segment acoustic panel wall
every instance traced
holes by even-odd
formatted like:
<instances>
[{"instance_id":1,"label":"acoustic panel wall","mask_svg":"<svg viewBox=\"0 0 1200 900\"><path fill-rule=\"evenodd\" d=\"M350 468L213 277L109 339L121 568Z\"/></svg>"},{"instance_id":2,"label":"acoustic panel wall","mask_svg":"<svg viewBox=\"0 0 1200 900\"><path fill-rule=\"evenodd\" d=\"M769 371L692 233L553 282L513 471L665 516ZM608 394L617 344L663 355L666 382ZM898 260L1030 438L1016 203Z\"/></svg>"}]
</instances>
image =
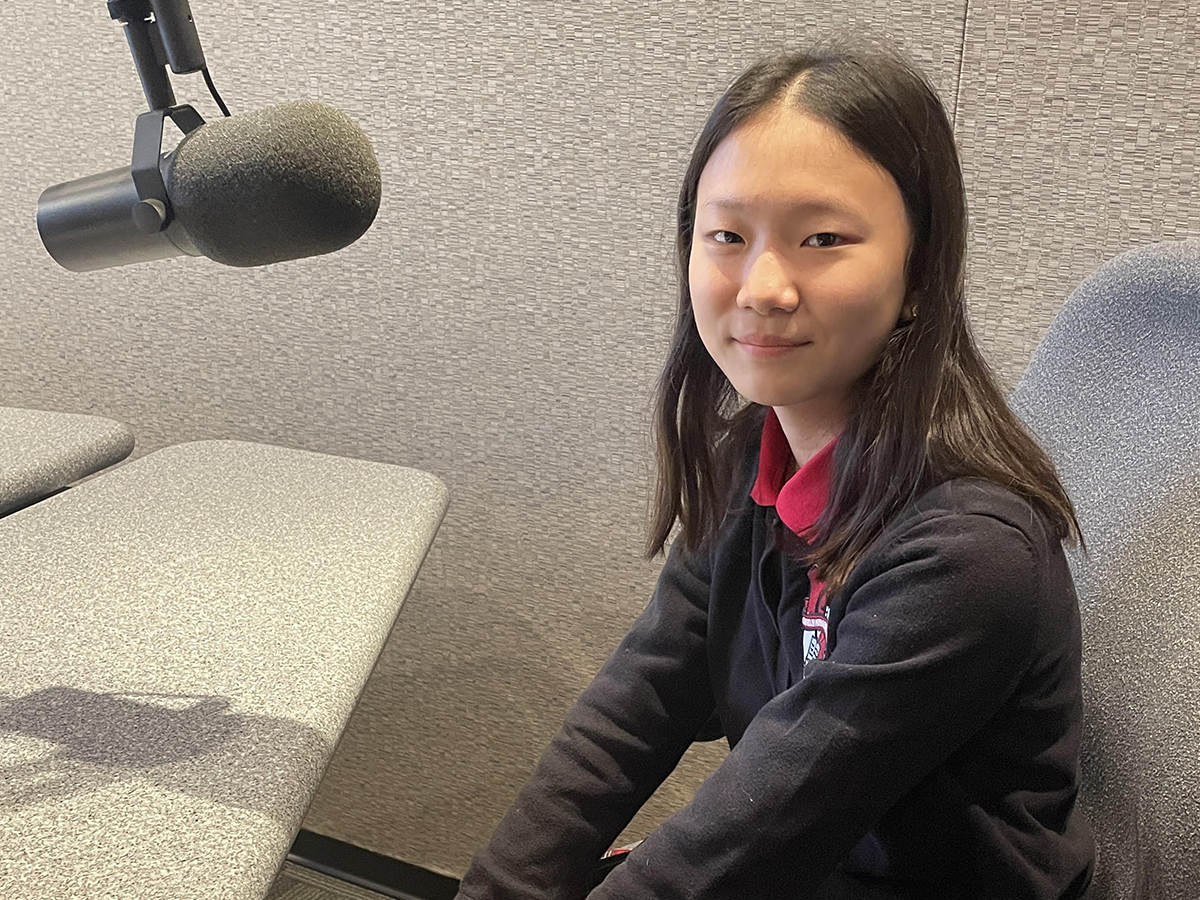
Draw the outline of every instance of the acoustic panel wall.
<instances>
[{"instance_id":1,"label":"acoustic panel wall","mask_svg":"<svg viewBox=\"0 0 1200 900\"><path fill-rule=\"evenodd\" d=\"M651 461L647 414L675 303L671 251L675 195L691 144L711 103L739 70L763 52L835 32L887 34L912 52L950 101L955 96L963 23L963 0L826 4L628 2L362 2L331 7L290 0L193 0L192 7L214 77L235 113L301 97L323 100L348 112L374 141L385 177L378 221L361 241L339 254L256 270L233 270L186 258L77 276L58 269L41 248L32 219L37 195L50 184L127 164L141 94L119 29L96 0L17 1L0 5L0 28L11 37L0 60L5 95L0 140L8 159L0 171L0 403L102 414L132 424L142 453L179 441L216 437L252 440L417 466L442 476L453 498L444 525L308 817L313 830L437 870L458 874L520 786L563 714L649 597L658 565L640 560ZM711 746L693 755L631 830L639 834L682 802L722 753ZM198 75L176 81L178 94L215 116Z\"/></svg>"},{"instance_id":2,"label":"acoustic panel wall","mask_svg":"<svg viewBox=\"0 0 1200 900\"><path fill-rule=\"evenodd\" d=\"M1101 262L1135 245L1200 236L1200 18L1193 0L1066 2L1055 0L969 0L956 120L972 214L969 291L975 328L988 358L1011 387L1068 294Z\"/></svg>"}]
</instances>

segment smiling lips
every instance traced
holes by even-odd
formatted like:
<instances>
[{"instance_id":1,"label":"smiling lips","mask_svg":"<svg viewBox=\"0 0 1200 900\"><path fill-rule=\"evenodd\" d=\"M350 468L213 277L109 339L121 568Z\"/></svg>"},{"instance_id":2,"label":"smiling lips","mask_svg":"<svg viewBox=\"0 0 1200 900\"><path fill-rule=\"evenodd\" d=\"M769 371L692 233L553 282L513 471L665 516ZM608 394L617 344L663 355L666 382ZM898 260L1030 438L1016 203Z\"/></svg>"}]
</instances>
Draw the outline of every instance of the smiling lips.
<instances>
[{"instance_id":1,"label":"smiling lips","mask_svg":"<svg viewBox=\"0 0 1200 900\"><path fill-rule=\"evenodd\" d=\"M748 335L734 339L741 349L752 356L761 357L771 357L785 354L792 350L810 343L809 341L790 339L772 335Z\"/></svg>"}]
</instances>

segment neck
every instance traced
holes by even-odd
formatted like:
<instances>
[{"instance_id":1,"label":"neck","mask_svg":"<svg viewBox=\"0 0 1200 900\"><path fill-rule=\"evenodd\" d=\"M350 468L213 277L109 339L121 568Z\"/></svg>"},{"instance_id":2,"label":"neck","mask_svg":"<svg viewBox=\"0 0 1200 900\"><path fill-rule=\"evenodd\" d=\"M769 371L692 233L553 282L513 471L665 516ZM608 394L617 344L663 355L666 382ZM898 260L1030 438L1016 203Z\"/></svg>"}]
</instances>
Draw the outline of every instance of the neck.
<instances>
[{"instance_id":1,"label":"neck","mask_svg":"<svg viewBox=\"0 0 1200 900\"><path fill-rule=\"evenodd\" d=\"M840 405L823 408L814 408L807 406L800 408L794 406L774 408L776 414L793 455L793 465L789 467L789 476L804 465L843 430L847 416Z\"/></svg>"}]
</instances>

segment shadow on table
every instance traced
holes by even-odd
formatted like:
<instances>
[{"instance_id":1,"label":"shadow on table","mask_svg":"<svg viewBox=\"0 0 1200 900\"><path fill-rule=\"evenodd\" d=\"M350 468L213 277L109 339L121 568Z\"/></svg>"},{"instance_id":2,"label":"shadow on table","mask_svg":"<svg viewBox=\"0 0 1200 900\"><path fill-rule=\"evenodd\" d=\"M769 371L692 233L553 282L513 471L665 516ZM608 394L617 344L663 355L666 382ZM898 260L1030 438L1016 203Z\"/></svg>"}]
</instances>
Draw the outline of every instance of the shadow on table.
<instances>
[{"instance_id":1,"label":"shadow on table","mask_svg":"<svg viewBox=\"0 0 1200 900\"><path fill-rule=\"evenodd\" d=\"M226 697L167 694L97 693L57 685L22 697L0 701L0 743L9 732L58 745L54 750L31 745L27 752L6 750L4 757L26 759L12 766L0 761L0 807L29 805L94 791L134 778L218 804L262 812L286 825L294 824L298 805L289 799L312 795L330 749L328 742L311 727L286 719L228 712L232 701Z\"/></svg>"}]
</instances>

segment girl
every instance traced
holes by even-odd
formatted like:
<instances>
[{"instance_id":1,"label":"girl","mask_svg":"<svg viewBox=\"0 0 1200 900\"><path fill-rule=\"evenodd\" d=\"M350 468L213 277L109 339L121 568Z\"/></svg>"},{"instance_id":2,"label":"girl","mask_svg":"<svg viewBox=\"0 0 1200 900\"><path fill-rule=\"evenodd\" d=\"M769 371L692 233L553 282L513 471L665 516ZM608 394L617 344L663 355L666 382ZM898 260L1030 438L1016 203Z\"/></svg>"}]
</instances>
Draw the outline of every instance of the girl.
<instances>
[{"instance_id":1,"label":"girl","mask_svg":"<svg viewBox=\"0 0 1200 900\"><path fill-rule=\"evenodd\" d=\"M1081 896L1090 878L1094 843L1075 805L1081 720L1079 615L1061 542L1079 538L1074 511L1047 458L1007 408L968 332L964 307L965 199L951 126L935 93L904 61L886 51L838 49L771 57L747 70L718 102L700 136L680 193L677 244L681 289L676 331L659 389L657 418L659 477L650 551L659 552L680 525L649 606L576 704L519 796L461 882L461 900L578 900L587 893L587 871L694 742L724 736L732 751L685 808L652 832L590 895L595 900L765 900L769 898L1060 898Z\"/></svg>"}]
</instances>

